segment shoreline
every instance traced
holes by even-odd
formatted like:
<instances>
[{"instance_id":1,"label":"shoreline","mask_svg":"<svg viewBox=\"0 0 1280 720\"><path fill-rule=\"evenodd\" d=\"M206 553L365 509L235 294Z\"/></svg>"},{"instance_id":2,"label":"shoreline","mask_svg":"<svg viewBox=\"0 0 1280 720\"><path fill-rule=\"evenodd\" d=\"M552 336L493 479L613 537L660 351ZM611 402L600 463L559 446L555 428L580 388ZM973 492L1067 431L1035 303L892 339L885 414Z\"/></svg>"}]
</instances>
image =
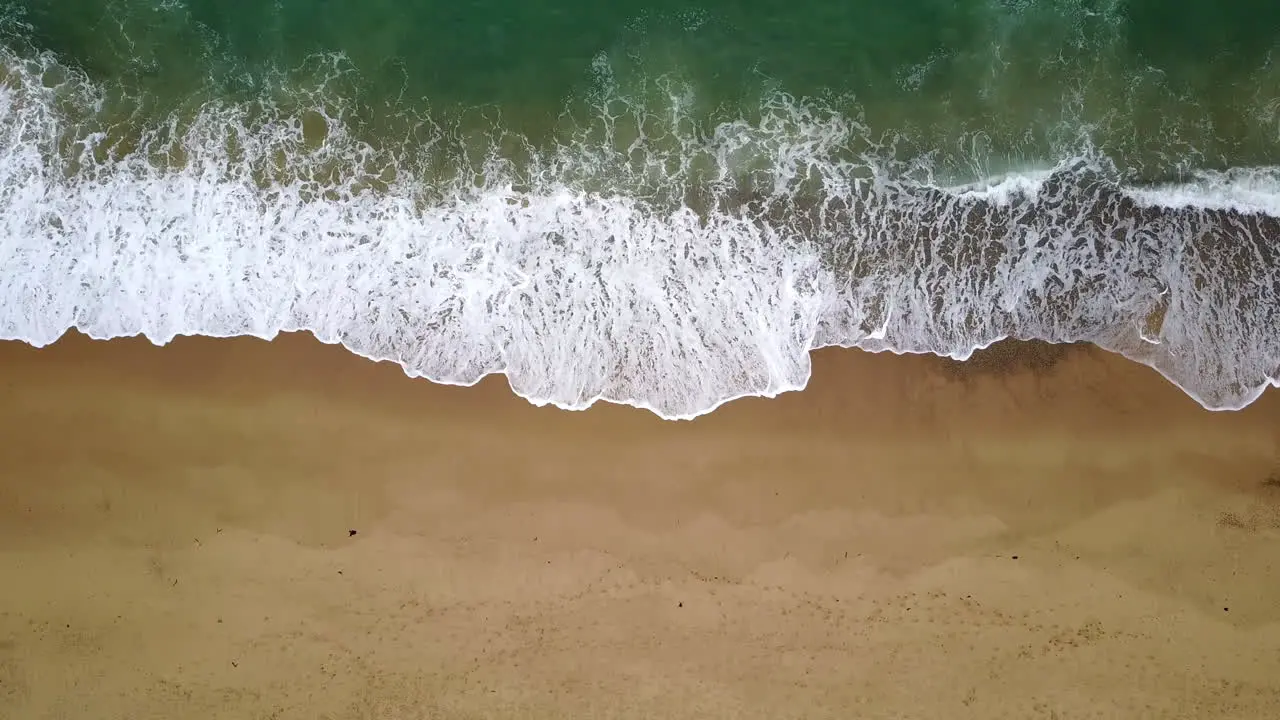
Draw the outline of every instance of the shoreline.
<instances>
[{"instance_id":1,"label":"shoreline","mask_svg":"<svg viewBox=\"0 0 1280 720\"><path fill-rule=\"evenodd\" d=\"M0 338L0 345L24 346L36 351L66 343L145 343L159 350L177 341L185 343L191 340L275 343L281 338L292 344L296 339L338 349L360 360L377 365L395 366L406 380L425 382L439 387L468 388L501 382L510 394L536 408L549 408L563 412L578 413L605 406L644 411L664 422L689 422L711 415L726 406L743 400L774 400L783 395L807 392L813 377L812 363L817 356L833 356L848 353L856 357L861 354L923 359L949 371L953 376L964 377L966 367L980 374L989 371L993 365L1035 370L1051 367L1053 362L1044 365L1044 360L1080 349L1097 352L1154 372L1165 382L1206 412L1217 413L1234 413L1243 411L1280 386L1280 378L1272 379L1256 388L1250 399L1238 406L1213 407L1205 403L1159 367L1089 341L1060 342L1004 337L973 348L961 358L928 351L899 350L889 347L875 349L838 344L815 347L808 351L811 368L802 385L766 393L747 393L722 400L712 407L690 417L666 417L650 405L598 396L584 406L563 406L552 400L534 399L521 393L512 386L506 370L492 371L469 383L435 379L413 373L398 360L367 355L349 347L341 340L323 340L310 330L282 330L269 337L245 334L227 336L178 334L168 340L154 341L141 332L131 335L98 338L86 334L77 327L71 327L51 342L39 345L23 339ZM1033 358L1030 363L1019 363L1019 358Z\"/></svg>"}]
</instances>

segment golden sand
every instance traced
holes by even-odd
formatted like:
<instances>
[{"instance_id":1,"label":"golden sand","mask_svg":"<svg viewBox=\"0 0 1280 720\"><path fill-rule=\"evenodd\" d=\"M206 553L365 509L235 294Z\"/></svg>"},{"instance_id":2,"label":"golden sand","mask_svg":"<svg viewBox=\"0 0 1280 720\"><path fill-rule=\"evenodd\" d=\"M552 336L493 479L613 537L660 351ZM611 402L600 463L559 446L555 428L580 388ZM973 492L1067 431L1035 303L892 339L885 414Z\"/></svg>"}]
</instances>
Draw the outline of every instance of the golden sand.
<instances>
[{"instance_id":1,"label":"golden sand","mask_svg":"<svg viewBox=\"0 0 1280 720\"><path fill-rule=\"evenodd\" d=\"M1208 413L1150 370L1092 349L1005 344L968 363L835 350L817 353L811 387L776 400L738 400L695 422L665 423L640 410L602 406L580 414L530 406L494 377L473 388L438 387L299 335L273 341L182 339L161 349L139 340L98 343L74 336L42 351L7 342L0 352L0 718L170 719L648 718L1280 718L1280 392L1238 413Z\"/></svg>"}]
</instances>

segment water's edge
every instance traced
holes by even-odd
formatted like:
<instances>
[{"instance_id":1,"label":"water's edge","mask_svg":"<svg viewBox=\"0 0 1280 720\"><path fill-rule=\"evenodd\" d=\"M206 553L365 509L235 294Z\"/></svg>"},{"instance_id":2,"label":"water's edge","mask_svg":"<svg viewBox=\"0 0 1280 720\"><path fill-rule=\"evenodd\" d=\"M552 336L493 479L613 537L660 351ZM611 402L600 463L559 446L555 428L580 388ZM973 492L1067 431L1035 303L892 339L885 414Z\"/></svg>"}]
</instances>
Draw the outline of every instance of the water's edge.
<instances>
[{"instance_id":1,"label":"water's edge","mask_svg":"<svg viewBox=\"0 0 1280 720\"><path fill-rule=\"evenodd\" d=\"M963 358L1006 337L1060 343L1088 342L1153 368L1209 410L1241 409L1280 381L1280 125L1280 65L1267 56L1240 71L1232 98L1198 92L1129 51L1122 5L991 4L1006 32L999 47L976 41L942 59L896 65L870 97L792 96L766 78L728 106L683 51L732 37L641 34L589 61L590 83L546 116L513 118L518 104L462 117L362 92L360 64L340 52L299 55L301 67L257 76L181 3L136 1L118 40L100 46L54 12L8 28L0 52L0 336L42 347L74 328L96 339L141 335L160 345L179 335L270 337L301 330L366 358L397 363L411 376L462 386L500 372L516 394L536 404L579 410L600 401L641 407L671 420L696 417L740 396L775 396L807 385L812 350L830 346ZM189 32L209 41L185 69L158 52L183 54ZM151 19L162 15L176 35L163 35ZM1022 97L1031 78L1046 97ZM1042 47L1042 22L1058 30ZM133 37L155 39L145 52Z\"/></svg>"},{"instance_id":2,"label":"water's edge","mask_svg":"<svg viewBox=\"0 0 1280 720\"><path fill-rule=\"evenodd\" d=\"M771 399L788 392L802 392L807 389L812 373L806 372L802 381L798 385L760 393L746 393L725 399L699 413L680 416L667 416L647 403L598 397L583 404L568 405L523 394L512 385L505 371L496 371L469 381L454 381L425 378L415 373L403 363L391 358L383 358L362 353L348 346L341 340L323 338L310 329L301 328L287 329L266 335L247 334L232 336L198 335L180 335L165 341L151 340L141 333L103 337L96 337L74 326L60 336L47 343L33 343L20 338L0 338L5 341L17 341L36 348L43 348L58 342L73 332L98 342L132 338L145 338L155 347L164 347L178 337L206 337L218 339L250 337L270 343L283 335L302 333L325 345L341 347L346 351L367 361L395 365L411 380L425 380L434 384L458 387L473 387L494 375L500 375L507 378L507 388L516 396L536 407L551 406L564 411L577 412L586 411L601 402L650 412L667 421L691 421L709 414L734 401L747 398ZM1090 345L1154 370L1206 410L1212 412L1239 412L1259 399L1270 387L1280 388L1280 379L1271 379L1261 385L1240 404L1232 406L1213 406L1205 403L1189 390L1150 363L1134 359L1087 341L1050 344L1067 346ZM959 362L968 362L975 354L1007 342L1040 342L1034 339L1002 337L958 355L941 355L929 352L904 352L882 347L876 349L845 345L835 345L812 348L811 353L833 348L854 351L900 355L930 355L947 358Z\"/></svg>"}]
</instances>

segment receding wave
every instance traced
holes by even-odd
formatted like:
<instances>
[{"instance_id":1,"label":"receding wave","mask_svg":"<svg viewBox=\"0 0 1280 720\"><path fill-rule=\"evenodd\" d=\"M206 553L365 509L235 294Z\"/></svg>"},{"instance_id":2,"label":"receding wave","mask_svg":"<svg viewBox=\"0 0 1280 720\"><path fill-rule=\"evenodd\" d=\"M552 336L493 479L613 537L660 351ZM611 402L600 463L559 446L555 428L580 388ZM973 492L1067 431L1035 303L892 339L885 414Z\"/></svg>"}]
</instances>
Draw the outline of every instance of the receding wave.
<instances>
[{"instance_id":1,"label":"receding wave","mask_svg":"<svg viewBox=\"0 0 1280 720\"><path fill-rule=\"evenodd\" d=\"M700 129L679 120L680 93L659 113L605 92L595 118L538 147L494 124L481 134L413 117L400 147L378 147L359 137L342 107L320 93L279 103L209 104L162 124L125 126L95 122L102 95L88 80L48 56L0 58L0 336L44 346L74 327L97 339L141 334L159 344L181 335L270 337L298 329L437 382L465 385L499 372L530 402L580 410L600 400L647 408L665 418L694 418L737 396L772 396L807 384L810 350L833 345L961 357L1004 337L1094 343L1155 368L1209 409L1241 408L1280 378L1280 183L1273 168L1203 173L1167 186L1128 187L1103 154L1083 145L1038 168L959 186L935 181L921 165L903 166L853 115L777 93L766 96L752 117Z\"/></svg>"}]
</instances>

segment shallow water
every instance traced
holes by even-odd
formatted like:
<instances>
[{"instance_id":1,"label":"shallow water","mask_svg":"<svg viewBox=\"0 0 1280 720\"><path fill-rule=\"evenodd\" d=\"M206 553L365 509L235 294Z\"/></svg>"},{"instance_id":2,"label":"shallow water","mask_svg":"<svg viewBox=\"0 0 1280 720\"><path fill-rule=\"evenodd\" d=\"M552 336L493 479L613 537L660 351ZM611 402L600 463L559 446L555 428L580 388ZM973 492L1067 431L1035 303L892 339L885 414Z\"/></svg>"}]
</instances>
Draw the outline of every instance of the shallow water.
<instances>
[{"instance_id":1,"label":"shallow water","mask_svg":"<svg viewBox=\"0 0 1280 720\"><path fill-rule=\"evenodd\" d=\"M754 2L729 5L517 3L79 0L7 4L0 72L0 336L46 345L73 326L99 338L142 333L159 343L181 334L266 336L299 328L440 382L468 384L497 371L531 401L581 409L600 398L649 408L666 417L693 417L741 395L771 395L805 385L811 349L830 344L961 357L1002 337L1091 341L1155 367L1209 408L1240 408L1280 376L1280 182L1280 72L1271 55L1280 37L1280 9L1248 1L1221 11L1212 3L982 1L874 3Z\"/></svg>"}]
</instances>

